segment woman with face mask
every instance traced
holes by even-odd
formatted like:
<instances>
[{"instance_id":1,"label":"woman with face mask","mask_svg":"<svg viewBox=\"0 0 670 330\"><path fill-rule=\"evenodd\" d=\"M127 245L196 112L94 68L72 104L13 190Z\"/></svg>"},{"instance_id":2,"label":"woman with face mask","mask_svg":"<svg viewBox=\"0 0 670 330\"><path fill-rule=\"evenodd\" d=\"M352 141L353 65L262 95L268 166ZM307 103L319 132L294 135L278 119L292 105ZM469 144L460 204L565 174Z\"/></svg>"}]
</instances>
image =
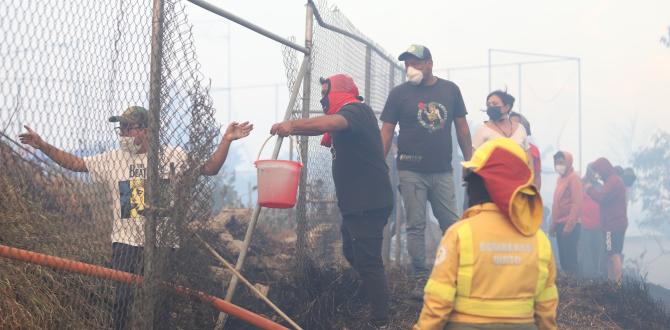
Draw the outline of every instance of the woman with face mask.
<instances>
[{"instance_id":1,"label":"woman with face mask","mask_svg":"<svg viewBox=\"0 0 670 330\"><path fill-rule=\"evenodd\" d=\"M510 114L514 104L515 98L511 95L504 91L498 90L489 94L486 101L487 109L486 111L489 118L485 123L479 126L472 140L474 149L476 149L487 141L502 137L511 139L518 143L526 152L530 148L525 128L516 121L510 120Z\"/></svg>"},{"instance_id":2,"label":"woman with face mask","mask_svg":"<svg viewBox=\"0 0 670 330\"><path fill-rule=\"evenodd\" d=\"M483 144L488 141L499 138L510 138L521 146L527 152L528 165L533 169L534 165L533 157L530 153L530 144L524 127L518 121L510 120L510 115L514 104L515 98L505 91L497 90L487 95L487 113L489 120L480 125L476 131L472 139L473 150L478 148ZM541 175L539 173L533 175Z\"/></svg>"},{"instance_id":3,"label":"woman with face mask","mask_svg":"<svg viewBox=\"0 0 670 330\"><path fill-rule=\"evenodd\" d=\"M569 152L559 151L554 156L555 171L559 176L554 194L552 208L552 220L550 230L550 234L557 237L557 241L559 249L559 256L561 268L566 272L570 274L577 274L578 269L577 250L581 227L581 221L583 194L581 180L572 167L573 157Z\"/></svg>"}]
</instances>

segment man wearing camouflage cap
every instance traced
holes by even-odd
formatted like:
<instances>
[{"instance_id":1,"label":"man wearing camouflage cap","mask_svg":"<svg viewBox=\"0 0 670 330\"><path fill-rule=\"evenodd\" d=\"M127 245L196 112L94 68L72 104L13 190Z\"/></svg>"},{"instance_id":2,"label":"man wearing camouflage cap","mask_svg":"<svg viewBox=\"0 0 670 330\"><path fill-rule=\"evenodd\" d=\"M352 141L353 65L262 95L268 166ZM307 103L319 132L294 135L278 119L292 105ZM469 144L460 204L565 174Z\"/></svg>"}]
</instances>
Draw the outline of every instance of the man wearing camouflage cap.
<instances>
[{"instance_id":1,"label":"man wearing camouflage cap","mask_svg":"<svg viewBox=\"0 0 670 330\"><path fill-rule=\"evenodd\" d=\"M472 152L470 131L465 117L467 113L461 93L457 85L452 82L434 76L432 72L433 62L430 50L422 45L412 45L398 57L398 61L404 61L408 81L396 87L390 92L380 118L383 123L381 133L385 155L388 153L396 125L399 124L397 163L401 194L407 211L407 245L414 274L418 283L413 296L419 300L422 296L421 288L428 275L426 263L425 230L426 226L426 202L430 201L433 212L443 232L456 220L455 188L452 173L452 149L451 126L454 125L459 145L465 160L469 160Z\"/></svg>"},{"instance_id":2,"label":"man wearing camouflage cap","mask_svg":"<svg viewBox=\"0 0 670 330\"><path fill-rule=\"evenodd\" d=\"M138 274L142 273L144 237L144 214L145 209L144 192L147 176L147 155L149 148L149 120L147 110L140 106L131 106L120 115L110 117L108 122L119 123L115 128L120 140L119 148L88 157L80 157L58 148L48 143L29 127L25 126L27 132L19 135L20 141L42 151L47 156L62 167L77 172L89 172L94 182L104 184L113 197L112 254L112 268L126 272ZM200 168L201 174L211 176L217 174L225 161L232 141L248 136L254 126L247 122L239 124L233 121L227 128L215 152ZM129 326L128 322L133 293L131 287L127 284L118 282L117 285L113 313L114 329L125 329ZM186 151L178 147L164 146L162 163L179 170L185 166L187 157Z\"/></svg>"}]
</instances>

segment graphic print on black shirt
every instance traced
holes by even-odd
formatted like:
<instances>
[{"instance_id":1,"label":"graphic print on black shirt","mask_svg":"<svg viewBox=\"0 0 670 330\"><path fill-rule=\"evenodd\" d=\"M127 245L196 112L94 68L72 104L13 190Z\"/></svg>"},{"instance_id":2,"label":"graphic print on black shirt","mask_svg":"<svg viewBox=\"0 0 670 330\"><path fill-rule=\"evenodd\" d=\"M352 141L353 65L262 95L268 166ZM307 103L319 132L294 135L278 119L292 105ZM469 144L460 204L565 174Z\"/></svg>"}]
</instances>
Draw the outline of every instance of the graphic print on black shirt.
<instances>
[{"instance_id":1,"label":"graphic print on black shirt","mask_svg":"<svg viewBox=\"0 0 670 330\"><path fill-rule=\"evenodd\" d=\"M427 129L431 133L441 129L444 129L446 125L448 117L448 113L446 107L440 103L434 102L429 102L427 105L423 102L419 102L417 106L418 110L417 113L417 119L420 125Z\"/></svg>"},{"instance_id":2,"label":"graphic print on black shirt","mask_svg":"<svg viewBox=\"0 0 670 330\"><path fill-rule=\"evenodd\" d=\"M398 149L397 163L399 170L407 170L425 173L433 173L451 171L452 146L451 127L455 119L465 117L467 113L463 99L458 86L452 82L438 78L437 82L433 85L427 86L415 86L408 83L404 83L396 87L390 92L380 118L384 123L399 124Z\"/></svg>"}]
</instances>

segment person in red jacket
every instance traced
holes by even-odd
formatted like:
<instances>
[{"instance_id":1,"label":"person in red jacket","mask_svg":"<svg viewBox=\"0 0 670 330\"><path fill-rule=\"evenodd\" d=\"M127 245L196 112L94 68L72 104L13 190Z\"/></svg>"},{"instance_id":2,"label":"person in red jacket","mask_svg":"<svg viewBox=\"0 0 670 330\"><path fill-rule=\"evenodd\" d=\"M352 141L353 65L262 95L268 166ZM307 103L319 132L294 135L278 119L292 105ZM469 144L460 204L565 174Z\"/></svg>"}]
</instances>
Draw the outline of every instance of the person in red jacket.
<instances>
[{"instance_id":1,"label":"person in red jacket","mask_svg":"<svg viewBox=\"0 0 670 330\"><path fill-rule=\"evenodd\" d=\"M617 175L615 170L611 163L605 158L600 158L592 164L596 181L602 181L602 187L597 187L592 184L587 184L585 188L588 195L599 204L600 208L601 221L601 225L605 235L605 249L608 256L608 263L607 270L609 279L617 283L621 283L622 271L622 254L625 232L628 225L626 191L623 180Z\"/></svg>"},{"instance_id":2,"label":"person in red jacket","mask_svg":"<svg viewBox=\"0 0 670 330\"><path fill-rule=\"evenodd\" d=\"M562 269L569 274L577 274L578 267L577 256L577 248L580 234L581 226L580 222L582 209L582 185L579 177L575 172L573 168L573 157L569 152L559 151L554 156L555 170L559 175L553 199L552 210L552 221L549 234L557 236L557 241L559 249L559 256Z\"/></svg>"},{"instance_id":3,"label":"person in red jacket","mask_svg":"<svg viewBox=\"0 0 670 330\"><path fill-rule=\"evenodd\" d=\"M581 223L582 225L578 250L579 254L578 262L580 275L587 278L597 278L603 275L602 261L603 249L603 234L600 222L600 206L587 193L583 194ZM581 179L584 186L593 181L593 169L588 165L586 175Z\"/></svg>"}]
</instances>

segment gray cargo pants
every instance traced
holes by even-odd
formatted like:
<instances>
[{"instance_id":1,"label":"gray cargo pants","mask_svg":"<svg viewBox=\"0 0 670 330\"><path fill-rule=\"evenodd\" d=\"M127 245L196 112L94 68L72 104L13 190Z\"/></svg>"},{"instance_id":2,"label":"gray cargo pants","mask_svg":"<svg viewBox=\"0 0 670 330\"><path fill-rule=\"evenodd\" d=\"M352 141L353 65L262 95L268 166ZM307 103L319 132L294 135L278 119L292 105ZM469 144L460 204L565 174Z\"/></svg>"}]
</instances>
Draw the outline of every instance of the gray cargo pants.
<instances>
[{"instance_id":1,"label":"gray cargo pants","mask_svg":"<svg viewBox=\"0 0 670 330\"><path fill-rule=\"evenodd\" d=\"M443 234L450 225L457 221L454 180L451 172L424 173L402 170L398 172L400 184L400 190L407 213L407 247L411 260L413 271L416 276L427 277L430 271L426 264L425 230L426 226L426 202L430 201L434 215L437 219Z\"/></svg>"}]
</instances>

